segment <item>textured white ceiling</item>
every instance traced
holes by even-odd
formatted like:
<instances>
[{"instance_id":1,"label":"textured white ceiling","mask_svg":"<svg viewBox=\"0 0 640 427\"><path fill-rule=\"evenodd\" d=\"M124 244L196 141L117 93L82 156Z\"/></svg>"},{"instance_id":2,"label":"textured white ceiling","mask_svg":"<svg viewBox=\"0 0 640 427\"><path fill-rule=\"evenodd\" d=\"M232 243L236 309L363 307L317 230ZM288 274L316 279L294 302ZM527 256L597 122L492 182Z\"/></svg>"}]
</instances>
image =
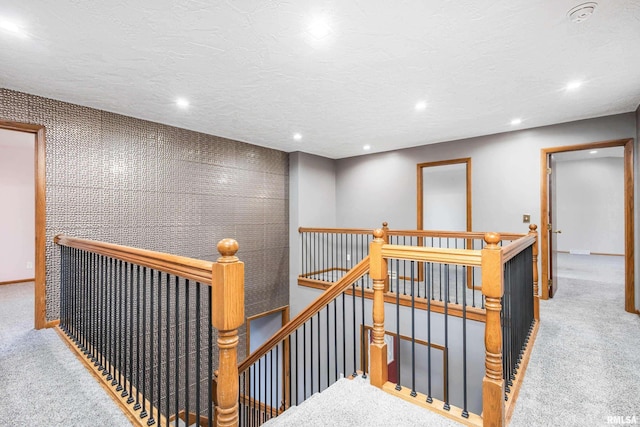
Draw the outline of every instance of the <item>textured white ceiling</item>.
<instances>
[{"instance_id":1,"label":"textured white ceiling","mask_svg":"<svg viewBox=\"0 0 640 427\"><path fill-rule=\"evenodd\" d=\"M365 143L375 152L512 130L511 118L522 117L519 129L636 110L640 100L640 0L602 0L590 20L579 24L571 23L565 13L581 1L554 0L358 1L256 0L230 1L120 0L100 1L60 0L11 0L0 3L0 18L19 20L29 36L15 37L0 28L0 86L288 151L303 151L337 159L362 154ZM328 18L330 33L320 41L307 32L310 22L320 15ZM585 80L578 91L566 92L562 87L575 78ZM179 110L174 103L177 97L187 98L191 104L187 110ZM422 113L413 109L419 99L429 104ZM291 137L296 131L304 135L300 142Z\"/></svg>"}]
</instances>

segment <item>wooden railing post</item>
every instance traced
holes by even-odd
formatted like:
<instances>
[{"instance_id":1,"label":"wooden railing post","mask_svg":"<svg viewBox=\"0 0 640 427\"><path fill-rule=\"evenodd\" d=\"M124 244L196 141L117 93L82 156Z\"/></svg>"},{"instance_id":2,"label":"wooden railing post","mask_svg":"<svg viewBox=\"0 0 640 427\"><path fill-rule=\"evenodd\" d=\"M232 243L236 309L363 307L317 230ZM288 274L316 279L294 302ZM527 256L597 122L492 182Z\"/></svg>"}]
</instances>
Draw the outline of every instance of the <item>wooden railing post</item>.
<instances>
[{"instance_id":1,"label":"wooden railing post","mask_svg":"<svg viewBox=\"0 0 640 427\"><path fill-rule=\"evenodd\" d=\"M498 244L501 240L501 236L497 233L487 233L484 238L486 245L482 252L482 292L485 297L486 316L485 333L485 376L483 380L483 426L505 426L505 395L503 375L502 335L501 318L501 299L504 293L502 251Z\"/></svg>"},{"instance_id":2,"label":"wooden railing post","mask_svg":"<svg viewBox=\"0 0 640 427\"><path fill-rule=\"evenodd\" d=\"M389 230L387 222L383 222L382 225L383 237L382 237L385 244L389 244L389 239L388 230ZM385 288L385 292L388 292L389 288L389 272L387 271L385 275L384 284Z\"/></svg>"},{"instance_id":3,"label":"wooden railing post","mask_svg":"<svg viewBox=\"0 0 640 427\"><path fill-rule=\"evenodd\" d=\"M218 337L217 341L219 352L217 387L216 426L238 426L238 405L239 393L237 352L238 340L238 329L244 322L244 265L235 255L238 249L238 243L232 239L223 239L218 243L217 248L221 256L212 267L212 326L218 330Z\"/></svg>"},{"instance_id":4,"label":"wooden railing post","mask_svg":"<svg viewBox=\"0 0 640 427\"><path fill-rule=\"evenodd\" d=\"M374 239L370 244L370 267L369 274L373 282L373 304L372 315L373 319L372 336L372 342L370 346L370 383L374 386L381 388L387 381L388 377L387 354L387 346L384 340L385 331L384 322L384 295L388 290L388 283L386 280L388 274L387 267L387 261L382 256L382 247L385 243L384 237L386 233L381 229L374 230Z\"/></svg>"},{"instance_id":5,"label":"wooden railing post","mask_svg":"<svg viewBox=\"0 0 640 427\"><path fill-rule=\"evenodd\" d=\"M533 277L534 318L536 320L540 320L539 313L538 276L538 238L537 225L532 223L529 227L529 234L535 236L535 241L532 248Z\"/></svg>"}]
</instances>

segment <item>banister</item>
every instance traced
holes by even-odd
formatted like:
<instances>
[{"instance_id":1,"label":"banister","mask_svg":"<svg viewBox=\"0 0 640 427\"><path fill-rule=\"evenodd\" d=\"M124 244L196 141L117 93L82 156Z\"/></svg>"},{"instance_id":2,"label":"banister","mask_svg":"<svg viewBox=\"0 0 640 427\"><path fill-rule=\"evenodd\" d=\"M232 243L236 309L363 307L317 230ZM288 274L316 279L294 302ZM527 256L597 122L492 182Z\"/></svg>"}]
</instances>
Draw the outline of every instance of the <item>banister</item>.
<instances>
[{"instance_id":1,"label":"banister","mask_svg":"<svg viewBox=\"0 0 640 427\"><path fill-rule=\"evenodd\" d=\"M470 232L460 231L438 230L411 230L391 229L384 227L385 236L437 237L441 237L467 239L483 239L486 232ZM338 233L347 234L359 234L372 235L375 229L355 228L332 228L310 227L299 227L298 232ZM526 236L526 233L504 233L500 233L502 240L516 240Z\"/></svg>"},{"instance_id":2,"label":"banister","mask_svg":"<svg viewBox=\"0 0 640 427\"><path fill-rule=\"evenodd\" d=\"M329 228L307 227L299 227L299 233L306 232L332 233L362 234L369 235L373 233L373 229L355 228Z\"/></svg>"},{"instance_id":3,"label":"banister","mask_svg":"<svg viewBox=\"0 0 640 427\"><path fill-rule=\"evenodd\" d=\"M85 239L76 238L64 235L56 235L53 242L63 247L64 246L80 249L144 266L170 274L194 280L204 284L211 285L211 275L212 267L214 263L206 261L159 252Z\"/></svg>"},{"instance_id":4,"label":"banister","mask_svg":"<svg viewBox=\"0 0 640 427\"><path fill-rule=\"evenodd\" d=\"M503 263L508 261L521 252L526 248L534 244L537 238L533 235L524 235L524 236L512 242L506 246L502 247L503 257Z\"/></svg>"},{"instance_id":5,"label":"banister","mask_svg":"<svg viewBox=\"0 0 640 427\"><path fill-rule=\"evenodd\" d=\"M439 248L393 245L386 244L382 246L382 256L385 258L402 259L429 262L433 262L474 266L481 266L482 250L457 249Z\"/></svg>"},{"instance_id":6,"label":"banister","mask_svg":"<svg viewBox=\"0 0 640 427\"><path fill-rule=\"evenodd\" d=\"M316 312L341 294L344 290L368 271L369 267L370 258L367 256L343 276L340 280L330 287L321 295L285 325L268 340L245 359L238 367L238 372L241 373L247 369L262 357L276 345L292 333L313 316L317 313Z\"/></svg>"},{"instance_id":7,"label":"banister","mask_svg":"<svg viewBox=\"0 0 640 427\"><path fill-rule=\"evenodd\" d=\"M483 239L486 233L484 232L471 232L459 231L437 230L399 230L389 229L386 235L401 236L424 237L441 237L467 239ZM527 235L528 234L514 233L499 233L502 240L515 240Z\"/></svg>"}]
</instances>

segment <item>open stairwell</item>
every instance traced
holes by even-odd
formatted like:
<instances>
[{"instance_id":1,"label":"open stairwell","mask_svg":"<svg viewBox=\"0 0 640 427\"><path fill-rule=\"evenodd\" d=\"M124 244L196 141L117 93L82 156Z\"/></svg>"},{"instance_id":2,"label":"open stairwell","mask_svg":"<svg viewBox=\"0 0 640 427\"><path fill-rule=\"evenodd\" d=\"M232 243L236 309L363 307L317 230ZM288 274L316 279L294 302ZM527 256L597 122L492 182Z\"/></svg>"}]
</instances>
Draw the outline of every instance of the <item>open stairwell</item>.
<instances>
[{"instance_id":1,"label":"open stairwell","mask_svg":"<svg viewBox=\"0 0 640 427\"><path fill-rule=\"evenodd\" d=\"M263 425L268 427L329 426L440 426L461 426L457 422L448 419L436 413L405 401L389 394L371 385L368 380L360 376L353 379L342 378L321 393L316 393L299 405L292 407L277 417L270 420Z\"/></svg>"},{"instance_id":2,"label":"open stairwell","mask_svg":"<svg viewBox=\"0 0 640 427\"><path fill-rule=\"evenodd\" d=\"M417 239L412 245L387 243L386 229L373 230L373 239L357 253L364 256L337 281L325 283L313 278L313 286L324 290L312 302L246 358L238 363L239 328L244 324L244 263L237 258L238 243L230 238L220 241L217 248L221 256L213 262L61 235L54 240L60 247L61 279L60 334L101 382L135 425L258 426L276 417L275 425L417 425L504 425L522 381L517 373L521 359L525 364L537 330L536 227L527 234L502 236L496 233L448 235L437 239L455 239L441 248L421 245L422 231L409 231L410 237ZM457 249L475 239L481 241L482 249ZM342 378L352 372L354 379Z\"/></svg>"}]
</instances>

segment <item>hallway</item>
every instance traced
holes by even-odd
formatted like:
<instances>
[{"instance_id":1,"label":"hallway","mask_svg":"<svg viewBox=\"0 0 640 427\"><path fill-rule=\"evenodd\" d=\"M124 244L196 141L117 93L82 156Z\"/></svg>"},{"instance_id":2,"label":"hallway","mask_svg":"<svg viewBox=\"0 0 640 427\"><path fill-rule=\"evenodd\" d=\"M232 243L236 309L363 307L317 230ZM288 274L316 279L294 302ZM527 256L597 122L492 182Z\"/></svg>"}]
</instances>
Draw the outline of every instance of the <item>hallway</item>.
<instances>
[{"instance_id":1,"label":"hallway","mask_svg":"<svg viewBox=\"0 0 640 427\"><path fill-rule=\"evenodd\" d=\"M624 312L624 272L623 257L559 254L558 269L559 288L553 300L541 301L540 315L541 323L538 335L515 409L511 425L515 427L560 425L567 426L605 426L609 416L635 417L640 422L640 316Z\"/></svg>"},{"instance_id":2,"label":"hallway","mask_svg":"<svg viewBox=\"0 0 640 427\"><path fill-rule=\"evenodd\" d=\"M0 417L3 425L38 427L46 426L126 426L131 424L123 413L61 339L53 329L35 331L33 327L34 297L33 282L0 286L0 383L4 389L0 403Z\"/></svg>"}]
</instances>

